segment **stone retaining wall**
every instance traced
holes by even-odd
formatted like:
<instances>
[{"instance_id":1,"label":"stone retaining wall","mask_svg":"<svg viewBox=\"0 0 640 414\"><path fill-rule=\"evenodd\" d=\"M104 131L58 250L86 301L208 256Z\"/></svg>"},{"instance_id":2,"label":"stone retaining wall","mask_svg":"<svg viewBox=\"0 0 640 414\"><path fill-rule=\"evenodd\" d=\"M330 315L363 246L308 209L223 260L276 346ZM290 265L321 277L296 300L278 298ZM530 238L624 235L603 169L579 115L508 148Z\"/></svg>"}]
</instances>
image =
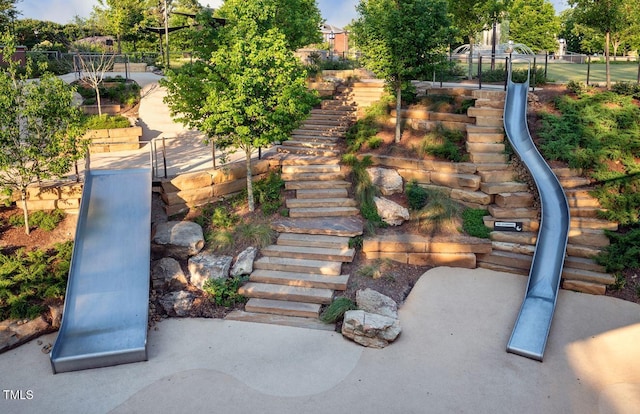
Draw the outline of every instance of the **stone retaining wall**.
<instances>
[{"instance_id":1,"label":"stone retaining wall","mask_svg":"<svg viewBox=\"0 0 640 414\"><path fill-rule=\"evenodd\" d=\"M74 182L57 182L41 186L35 185L27 188L27 208L29 211L44 210L51 210L60 209L71 213L75 212L79 209L82 192L83 184ZM14 197L18 207L22 208L19 197Z\"/></svg>"},{"instance_id":2,"label":"stone retaining wall","mask_svg":"<svg viewBox=\"0 0 640 414\"><path fill-rule=\"evenodd\" d=\"M89 130L83 137L92 141L89 148L90 153L99 153L132 150L136 150L140 148L139 140L142 135L142 127L131 127L127 128Z\"/></svg>"},{"instance_id":3,"label":"stone retaining wall","mask_svg":"<svg viewBox=\"0 0 640 414\"><path fill-rule=\"evenodd\" d=\"M145 63L114 63L113 66L113 72L125 72L127 68L129 72L146 72L147 70L147 64ZM127 67L124 66L126 65Z\"/></svg>"},{"instance_id":4,"label":"stone retaining wall","mask_svg":"<svg viewBox=\"0 0 640 414\"><path fill-rule=\"evenodd\" d=\"M162 198L165 203L165 210L168 215L173 215L185 211L190 208L216 201L227 195L236 193L246 188L246 168L245 161L243 160L218 169L213 169L183 174L162 183L161 194ZM254 181L264 178L269 171L279 169L281 161L265 159L252 163L252 175Z\"/></svg>"}]
</instances>

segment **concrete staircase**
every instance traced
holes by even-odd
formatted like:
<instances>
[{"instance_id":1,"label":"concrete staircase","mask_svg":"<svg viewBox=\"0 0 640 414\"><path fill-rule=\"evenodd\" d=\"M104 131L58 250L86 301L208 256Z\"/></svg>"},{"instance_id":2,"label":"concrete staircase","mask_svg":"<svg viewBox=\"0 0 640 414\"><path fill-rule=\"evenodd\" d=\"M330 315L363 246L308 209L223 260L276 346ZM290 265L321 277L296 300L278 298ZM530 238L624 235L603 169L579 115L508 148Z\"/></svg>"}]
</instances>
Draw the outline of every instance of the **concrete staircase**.
<instances>
[{"instance_id":1,"label":"concrete staircase","mask_svg":"<svg viewBox=\"0 0 640 414\"><path fill-rule=\"evenodd\" d=\"M476 117L476 125L467 126L468 141L467 147L471 160L476 164L481 180L481 190L492 196L494 201L488 208L490 215L485 217L485 225L493 229L495 222L522 222L522 232L495 231L491 233L493 249L492 253L478 255L478 266L495 270L528 275L532 260L539 227L539 209L534 204L534 198L525 183L519 182L505 155L504 134L502 123L502 115L504 104L504 91L475 90L472 94L476 100L475 108L469 108L469 116ZM604 233L604 229L617 230L617 224L597 219L598 201L589 195L589 181L578 173L567 168L558 168L553 170L561 182L570 205L571 223L569 240L562 278L562 288L595 294L604 294L608 285L614 282L614 277L606 273L603 267L596 264L593 259L610 242Z\"/></svg>"},{"instance_id":2,"label":"concrete staircase","mask_svg":"<svg viewBox=\"0 0 640 414\"><path fill-rule=\"evenodd\" d=\"M356 251L348 246L350 237L362 234L363 226L355 200L350 197L348 190L351 186L340 164L340 141L353 117L353 108L344 98L322 102L322 108L314 111L311 116L299 130L295 131L291 141L284 142L277 151L281 153L282 177L285 182L285 189L295 191L295 197L285 200L290 215L271 224L280 233L275 244L262 249L260 258L254 262L254 270L250 276L249 282L240 288L239 293L249 298L244 310L231 313L227 319L331 330L335 327L322 323L318 319L322 306L331 303L335 290L346 290L349 275L342 274L342 263L351 262Z\"/></svg>"}]
</instances>

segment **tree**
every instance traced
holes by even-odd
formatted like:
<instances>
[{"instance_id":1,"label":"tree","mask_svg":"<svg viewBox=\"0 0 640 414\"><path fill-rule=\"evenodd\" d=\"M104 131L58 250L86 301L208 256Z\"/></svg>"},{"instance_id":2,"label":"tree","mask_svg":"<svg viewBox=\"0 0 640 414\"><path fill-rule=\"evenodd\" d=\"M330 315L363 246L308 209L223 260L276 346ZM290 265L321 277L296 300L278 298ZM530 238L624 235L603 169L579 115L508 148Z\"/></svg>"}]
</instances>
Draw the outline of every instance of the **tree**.
<instances>
[{"instance_id":1,"label":"tree","mask_svg":"<svg viewBox=\"0 0 640 414\"><path fill-rule=\"evenodd\" d=\"M491 23L490 19L486 11L485 3L481 1L471 0L449 0L449 10L452 15L454 25L462 36L468 38L469 44L468 78L472 80L473 72L473 48L475 43L476 35L484 30L488 29Z\"/></svg>"},{"instance_id":2,"label":"tree","mask_svg":"<svg viewBox=\"0 0 640 414\"><path fill-rule=\"evenodd\" d=\"M611 34L618 31L622 30L625 24L623 9L624 0L569 0L569 4L574 7L577 21L602 33L605 37L605 48L604 52L605 56L606 88L609 89L611 84L610 73L610 54Z\"/></svg>"},{"instance_id":3,"label":"tree","mask_svg":"<svg viewBox=\"0 0 640 414\"><path fill-rule=\"evenodd\" d=\"M89 86L93 88L96 94L96 102L98 110L98 115L102 116L101 105L101 97L99 88L104 78L106 72L112 68L115 58L115 54L103 52L100 54L91 54L87 55L79 53L75 54L76 63L80 69L83 75L82 81L86 82Z\"/></svg>"},{"instance_id":4,"label":"tree","mask_svg":"<svg viewBox=\"0 0 640 414\"><path fill-rule=\"evenodd\" d=\"M277 141L284 141L308 114L318 98L306 88L304 67L288 48L285 36L276 27L262 32L260 22L263 15L255 14L256 19L244 18L224 27L220 36L221 42L211 55L208 61L199 61L191 65L186 65L182 71L170 72L162 85L167 87L166 101L177 120L192 128L197 128L203 132L219 146L239 148L245 152L247 175L248 205L250 212L255 210L253 195L251 164L251 154L253 150ZM260 1L253 1L248 4L250 9Z\"/></svg>"},{"instance_id":5,"label":"tree","mask_svg":"<svg viewBox=\"0 0 640 414\"><path fill-rule=\"evenodd\" d=\"M129 35L138 31L140 22L143 20L143 3L139 0L98 0L100 7L96 6L93 13L98 20L102 19L105 28L108 32L116 37L118 54L122 53L122 41Z\"/></svg>"},{"instance_id":6,"label":"tree","mask_svg":"<svg viewBox=\"0 0 640 414\"><path fill-rule=\"evenodd\" d=\"M445 0L361 0L357 7L358 17L353 24L353 35L356 43L362 54L361 60L365 67L371 70L379 77L384 78L396 93L396 120L395 141L399 143L401 136L401 95L403 83L415 79L423 79L432 73L434 67L446 59L446 47L449 37L449 19L447 13L447 4Z\"/></svg>"},{"instance_id":7,"label":"tree","mask_svg":"<svg viewBox=\"0 0 640 414\"><path fill-rule=\"evenodd\" d=\"M567 9L560 13L561 24L558 37L566 40L567 50L571 52L589 54L603 50L604 46L602 35L593 29L578 22L575 16L574 9Z\"/></svg>"},{"instance_id":8,"label":"tree","mask_svg":"<svg viewBox=\"0 0 640 414\"><path fill-rule=\"evenodd\" d=\"M219 16L228 20L230 24L240 24L252 21L258 25L260 31L264 33L272 28L278 28L285 36L287 46L290 50L295 50L307 45L322 42L319 27L323 20L315 0L256 0L252 1L242 0L226 0L218 12Z\"/></svg>"},{"instance_id":9,"label":"tree","mask_svg":"<svg viewBox=\"0 0 640 414\"><path fill-rule=\"evenodd\" d=\"M0 0L0 32L4 32L8 31L13 32L13 23L20 12L16 8L16 4L21 0Z\"/></svg>"},{"instance_id":10,"label":"tree","mask_svg":"<svg viewBox=\"0 0 640 414\"><path fill-rule=\"evenodd\" d=\"M20 193L25 222L25 232L29 234L28 210L26 201L28 185L69 173L75 161L81 158L86 147L84 142L79 139L82 133L79 109L73 105L74 90L54 75L46 73L37 81L27 81L26 75L21 77L17 73L17 64L11 61L12 54L15 49L15 43L10 37L1 38L4 47L0 56L8 67L0 72L0 155L0 187L8 191Z\"/></svg>"},{"instance_id":11,"label":"tree","mask_svg":"<svg viewBox=\"0 0 640 414\"><path fill-rule=\"evenodd\" d=\"M522 43L530 47L534 52L547 51L554 51L558 48L557 35L560 29L560 25L559 20L556 16L554 6L547 0L514 0L508 11L509 17L509 36L511 40L518 43Z\"/></svg>"}]
</instances>

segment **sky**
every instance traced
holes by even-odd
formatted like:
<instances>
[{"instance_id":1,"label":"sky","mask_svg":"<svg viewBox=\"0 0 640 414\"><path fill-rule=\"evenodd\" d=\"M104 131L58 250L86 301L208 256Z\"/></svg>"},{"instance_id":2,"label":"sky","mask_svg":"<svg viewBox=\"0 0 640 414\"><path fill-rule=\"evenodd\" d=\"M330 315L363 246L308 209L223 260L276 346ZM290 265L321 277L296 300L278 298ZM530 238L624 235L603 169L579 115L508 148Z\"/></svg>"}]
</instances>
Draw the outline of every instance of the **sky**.
<instances>
[{"instance_id":1,"label":"sky","mask_svg":"<svg viewBox=\"0 0 640 414\"><path fill-rule=\"evenodd\" d=\"M17 5L18 10L22 11L21 18L31 18L39 20L48 20L63 24L68 23L77 15L85 18L89 16L94 5L98 4L97 0L22 0ZM356 17L355 6L359 0L317 0L318 5L326 22L335 26L342 27L347 24ZM199 0L202 5L217 8L222 2L222 0ZM551 0L558 12L568 7L566 0Z\"/></svg>"}]
</instances>

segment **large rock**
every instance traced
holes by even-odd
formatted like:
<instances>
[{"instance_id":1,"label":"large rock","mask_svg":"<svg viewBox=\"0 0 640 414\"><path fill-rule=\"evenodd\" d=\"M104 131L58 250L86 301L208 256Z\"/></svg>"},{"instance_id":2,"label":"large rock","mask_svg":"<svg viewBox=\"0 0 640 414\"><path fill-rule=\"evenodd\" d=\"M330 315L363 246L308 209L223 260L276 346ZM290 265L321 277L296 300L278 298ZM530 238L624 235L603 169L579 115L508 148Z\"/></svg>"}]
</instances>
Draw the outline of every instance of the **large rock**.
<instances>
[{"instance_id":1,"label":"large rock","mask_svg":"<svg viewBox=\"0 0 640 414\"><path fill-rule=\"evenodd\" d=\"M384 348L398 337L401 331L400 320L385 316L367 312L363 310L352 310L345 313L342 328L343 335L364 346L375 348Z\"/></svg>"},{"instance_id":2,"label":"large rock","mask_svg":"<svg viewBox=\"0 0 640 414\"><path fill-rule=\"evenodd\" d=\"M159 300L160 304L169 316L173 316L184 317L189 316L191 308L193 304L194 298L194 294L184 291L177 292L172 292L162 296Z\"/></svg>"},{"instance_id":3,"label":"large rock","mask_svg":"<svg viewBox=\"0 0 640 414\"><path fill-rule=\"evenodd\" d=\"M204 252L192 257L188 261L188 268L190 275L190 283L201 290L207 279L225 279L229 277L229 272L233 258L230 256L219 256L206 252Z\"/></svg>"},{"instance_id":4,"label":"large rock","mask_svg":"<svg viewBox=\"0 0 640 414\"><path fill-rule=\"evenodd\" d=\"M186 221L182 222L174 221L170 221L158 224L152 243L152 252L154 256L165 257L172 257L179 260L185 260L189 257L197 254L201 251L205 244L202 227L196 223Z\"/></svg>"},{"instance_id":5,"label":"large rock","mask_svg":"<svg viewBox=\"0 0 640 414\"><path fill-rule=\"evenodd\" d=\"M395 225L393 226L401 225L404 221L409 219L410 217L408 209L392 201L382 197L374 197L374 201L378 212L383 221L390 225Z\"/></svg>"},{"instance_id":6,"label":"large rock","mask_svg":"<svg viewBox=\"0 0 640 414\"><path fill-rule=\"evenodd\" d=\"M241 252L238 256L231 270L231 276L235 277L236 276L247 275L253 272L253 265L255 258L257 254L257 249L254 247L249 247Z\"/></svg>"},{"instance_id":7,"label":"large rock","mask_svg":"<svg viewBox=\"0 0 640 414\"><path fill-rule=\"evenodd\" d=\"M377 314L389 317L394 319L398 319L398 307L395 301L389 297L369 288L362 290L358 290L356 293L356 300L357 308L366 312Z\"/></svg>"},{"instance_id":8,"label":"large rock","mask_svg":"<svg viewBox=\"0 0 640 414\"><path fill-rule=\"evenodd\" d=\"M154 265L151 274L152 288L173 291L177 291L186 289L188 285L188 281L179 263L174 258L163 258Z\"/></svg>"},{"instance_id":9,"label":"large rock","mask_svg":"<svg viewBox=\"0 0 640 414\"><path fill-rule=\"evenodd\" d=\"M392 169L376 167L366 168L373 184L379 188L382 195L390 195L403 192L403 180L399 173L396 170Z\"/></svg>"}]
</instances>

